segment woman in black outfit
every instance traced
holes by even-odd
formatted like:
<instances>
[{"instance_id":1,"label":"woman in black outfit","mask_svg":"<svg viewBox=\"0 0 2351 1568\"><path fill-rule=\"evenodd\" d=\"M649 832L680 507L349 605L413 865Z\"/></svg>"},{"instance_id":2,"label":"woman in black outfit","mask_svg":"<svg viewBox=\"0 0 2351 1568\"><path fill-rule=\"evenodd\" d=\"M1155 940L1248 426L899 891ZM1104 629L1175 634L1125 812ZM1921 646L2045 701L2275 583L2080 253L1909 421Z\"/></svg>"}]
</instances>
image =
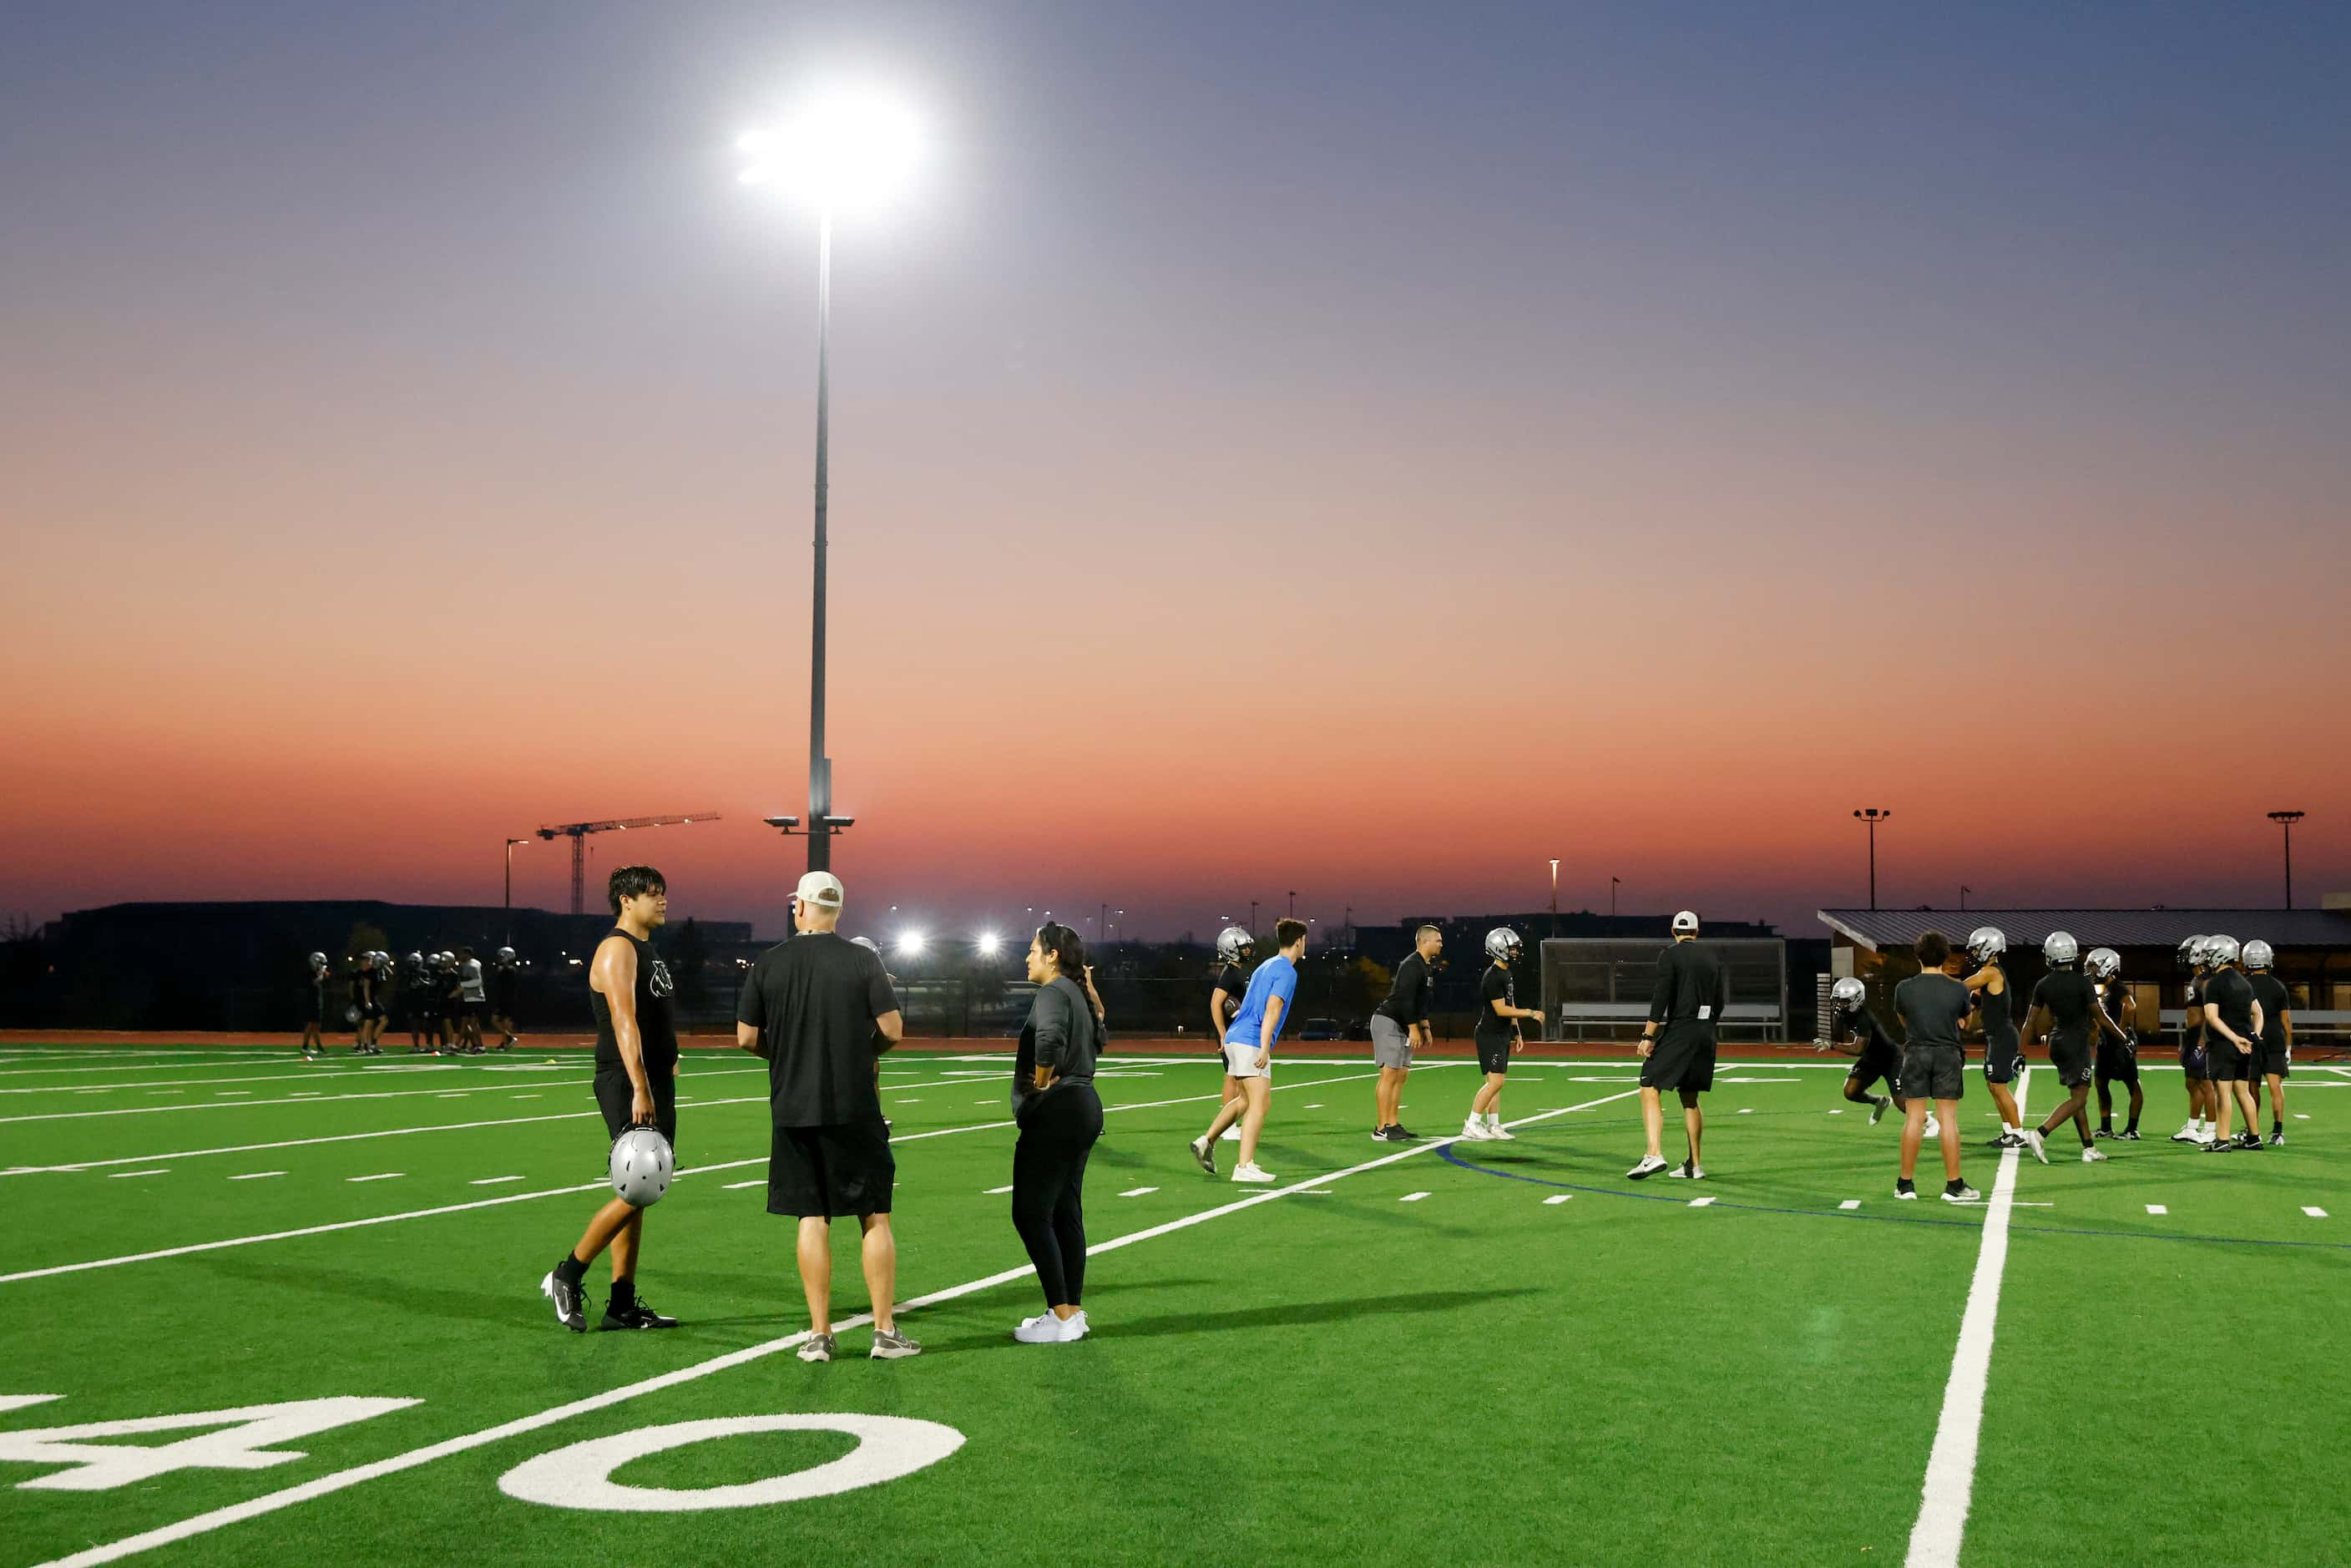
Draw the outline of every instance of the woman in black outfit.
<instances>
[{"instance_id":1,"label":"woman in black outfit","mask_svg":"<svg viewBox=\"0 0 2351 1568\"><path fill-rule=\"evenodd\" d=\"M1081 1187L1090 1151L1102 1131L1103 1113L1093 1085L1094 1063L1102 1043L1101 1021L1086 986L1083 946L1073 929L1050 922L1039 930L1028 953L1028 977L1040 987L1019 1044L1012 1218L1039 1276L1049 1311L1019 1324L1014 1338L1025 1343L1069 1343L1084 1337L1089 1326L1081 1304L1086 1257Z\"/></svg>"}]
</instances>

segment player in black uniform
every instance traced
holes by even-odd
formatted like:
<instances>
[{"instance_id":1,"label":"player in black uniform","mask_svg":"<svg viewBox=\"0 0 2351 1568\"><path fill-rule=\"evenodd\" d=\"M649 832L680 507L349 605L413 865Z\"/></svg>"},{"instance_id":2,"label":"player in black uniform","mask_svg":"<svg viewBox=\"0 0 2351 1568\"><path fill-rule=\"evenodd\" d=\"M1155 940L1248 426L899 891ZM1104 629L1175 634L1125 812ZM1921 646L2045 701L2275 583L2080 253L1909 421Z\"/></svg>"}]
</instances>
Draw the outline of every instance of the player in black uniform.
<instances>
[{"instance_id":1,"label":"player in black uniform","mask_svg":"<svg viewBox=\"0 0 2351 1568\"><path fill-rule=\"evenodd\" d=\"M491 1021L503 1036L495 1050L509 1051L520 1037L515 1022L515 1007L519 977L519 961L515 948L502 946L496 952L487 979Z\"/></svg>"},{"instance_id":2,"label":"player in black uniform","mask_svg":"<svg viewBox=\"0 0 2351 1568\"><path fill-rule=\"evenodd\" d=\"M1692 1179L1704 1177L1699 1154L1704 1123L1698 1096L1710 1088L1716 1061L1716 1032L1727 1001L1727 974L1718 956L1695 943L1699 923L1694 912L1681 911L1673 918L1674 945L1660 955L1647 1023L1637 1051L1643 1061L1639 1082L1647 1153L1627 1174L1629 1179L1644 1179L1667 1168L1661 1155L1664 1090L1677 1090L1683 1110L1689 1155L1672 1174Z\"/></svg>"},{"instance_id":3,"label":"player in black uniform","mask_svg":"<svg viewBox=\"0 0 2351 1568\"><path fill-rule=\"evenodd\" d=\"M2210 970L2202 991L2207 1057L2219 1109L2212 1138L2203 1145L2206 1152L2260 1149L2263 1145L2258 1128L2258 1110L2248 1085L2255 1069L2256 1039L2263 1030L2262 1010L2251 981L2234 967L2241 955L2234 938L2217 935L2208 939L2206 956ZM2231 1137L2232 1111L2242 1110L2247 1121L2243 1133Z\"/></svg>"},{"instance_id":4,"label":"player in black uniform","mask_svg":"<svg viewBox=\"0 0 2351 1568\"><path fill-rule=\"evenodd\" d=\"M2011 1086L2024 1062L2014 1014L2014 997L2009 987L2001 960L2006 949L2005 935L1996 927L1983 926L1970 934L1966 952L1978 968L1964 982L1973 997L1984 1041L1982 1071L2001 1124L2001 1134L1989 1143L1998 1148L2023 1147L2021 1113Z\"/></svg>"},{"instance_id":5,"label":"player in black uniform","mask_svg":"<svg viewBox=\"0 0 2351 1568\"><path fill-rule=\"evenodd\" d=\"M356 956L350 977L350 1015L348 1019L354 1031L353 1055L381 1053L371 1036L371 1029L378 1016L376 991L378 977L373 952L364 952Z\"/></svg>"},{"instance_id":6,"label":"player in black uniform","mask_svg":"<svg viewBox=\"0 0 2351 1568\"><path fill-rule=\"evenodd\" d=\"M2210 938L2197 934L2181 942L2178 953L2179 963L2187 972L2181 1046L2179 1058L2189 1101L2190 1118L2170 1140L2201 1146L2212 1134L2218 1117L2217 1099L2210 1076L2202 1005L2203 986L2208 975L2206 956Z\"/></svg>"},{"instance_id":7,"label":"player in black uniform","mask_svg":"<svg viewBox=\"0 0 2351 1568\"><path fill-rule=\"evenodd\" d=\"M1916 1200L1914 1176L1930 1102L1939 1115L1939 1146L1948 1178L1942 1200L1953 1203L1977 1202L1980 1195L1963 1181L1957 1107L1963 1092L1965 1059L1959 1032L1974 999L1966 986L1944 970L1952 955L1948 936L1931 930L1922 934L1914 946L1921 971L1896 985L1893 1009L1906 1033L1900 1080L1906 1091L1905 1120L1895 1197L1904 1200Z\"/></svg>"},{"instance_id":8,"label":"player in black uniform","mask_svg":"<svg viewBox=\"0 0 2351 1568\"><path fill-rule=\"evenodd\" d=\"M1832 989L1832 1014L1826 1037L1818 1043L1819 1051L1850 1046L1857 1060L1844 1083L1843 1095L1847 1102L1870 1105L1869 1125L1877 1125L1888 1107L1904 1108L1906 1103L1899 1081L1902 1051L1866 1007L1866 986L1858 977L1837 979ZM1928 1139L1939 1136L1939 1124L1930 1110L1923 1134ZM1880 1096L1870 1092L1882 1080L1888 1092Z\"/></svg>"},{"instance_id":9,"label":"player in black uniform","mask_svg":"<svg viewBox=\"0 0 2351 1568\"><path fill-rule=\"evenodd\" d=\"M631 1127L655 1126L674 1151L676 1142L675 1079L679 1064L671 974L649 938L666 920L666 887L662 873L648 865L617 867L608 879L608 897L616 918L615 928L598 944L590 967L590 1007L598 1027L593 1089L611 1141ZM576 1247L542 1280L541 1291L553 1304L559 1322L576 1333L586 1331L583 1282L588 1267L609 1245L612 1254L612 1283L601 1329L657 1329L675 1327L678 1320L660 1315L636 1295L634 1282L641 1254L643 1212L617 1196L599 1208Z\"/></svg>"},{"instance_id":10,"label":"player in black uniform","mask_svg":"<svg viewBox=\"0 0 2351 1568\"><path fill-rule=\"evenodd\" d=\"M2084 1163L2102 1162L2107 1156L2095 1147L2085 1110L2092 1084L2094 1047L2102 1037L2128 1043L2101 1006L2092 978L2079 967L2079 943L2068 932L2054 931L2043 942L2043 955L2049 969L2033 990L2024 1032L2027 1047L2046 1036L2050 1063L2068 1092L2067 1099L2036 1129L2025 1130L2024 1142L2038 1161L2048 1164L2043 1139L2064 1123L2072 1121L2078 1131Z\"/></svg>"},{"instance_id":11,"label":"player in black uniform","mask_svg":"<svg viewBox=\"0 0 2351 1568\"><path fill-rule=\"evenodd\" d=\"M308 957L308 977L307 984L307 1019L300 1050L305 1059L311 1059L325 1050L323 1040L323 1022L325 1009L325 989L329 972L325 953L314 951Z\"/></svg>"},{"instance_id":12,"label":"player in black uniform","mask_svg":"<svg viewBox=\"0 0 2351 1568\"><path fill-rule=\"evenodd\" d=\"M1541 1019L1540 1011L1517 1005L1512 965L1523 955L1522 944L1513 929L1500 925L1488 932L1484 949L1491 962L1480 981L1480 999L1473 1038L1484 1080L1474 1095L1461 1136L1471 1141L1515 1141L1515 1135L1501 1125L1499 1106L1512 1054L1523 1051L1521 1020Z\"/></svg>"},{"instance_id":13,"label":"player in black uniform","mask_svg":"<svg viewBox=\"0 0 2351 1568\"><path fill-rule=\"evenodd\" d=\"M1229 1107L1245 1097L1243 1089L1226 1069L1228 1064L1220 1046L1227 1028L1238 1011L1247 990L1249 973L1247 967L1255 961L1254 936L1238 925L1227 927L1218 936L1216 949L1218 965L1212 977L1209 1005L1211 1040L1218 1043L1217 1063L1221 1076L1222 1106ZM1240 1141L1238 1113L1221 1136L1221 1141ZM1205 1169L1215 1175L1213 1148L1204 1157L1195 1151Z\"/></svg>"},{"instance_id":14,"label":"player in black uniform","mask_svg":"<svg viewBox=\"0 0 2351 1568\"><path fill-rule=\"evenodd\" d=\"M1434 925L1424 925L1416 932L1416 949L1402 959L1394 973L1390 994L1376 1008L1368 1024L1377 1071L1374 1141L1412 1142L1416 1137L1400 1125L1400 1101L1416 1049L1429 1045L1429 1020L1434 984L1434 965L1442 949L1442 932Z\"/></svg>"},{"instance_id":15,"label":"player in black uniform","mask_svg":"<svg viewBox=\"0 0 2351 1568\"><path fill-rule=\"evenodd\" d=\"M2135 996L2118 979L2120 956L2112 947L2098 947L2085 958L2085 969L2096 989L2099 1004L2123 1032L2119 1042L2101 1033L2095 1051L2095 1084L2101 1115L2096 1138L2140 1141L2138 1126L2144 1103L2136 1055L2137 1014ZM2128 1089L2128 1122L2119 1135L2112 1130L2112 1083L2124 1082Z\"/></svg>"},{"instance_id":16,"label":"player in black uniform","mask_svg":"<svg viewBox=\"0 0 2351 1568\"><path fill-rule=\"evenodd\" d=\"M2243 943L2242 956L2260 1011L2262 1026L2255 1051L2254 1071L2268 1082L2273 1119L2268 1143L2273 1148L2285 1143L2283 1129L2285 1081L2290 1072L2293 998L2288 988L2271 972L2274 960L2273 947L2265 941L2255 939Z\"/></svg>"}]
</instances>

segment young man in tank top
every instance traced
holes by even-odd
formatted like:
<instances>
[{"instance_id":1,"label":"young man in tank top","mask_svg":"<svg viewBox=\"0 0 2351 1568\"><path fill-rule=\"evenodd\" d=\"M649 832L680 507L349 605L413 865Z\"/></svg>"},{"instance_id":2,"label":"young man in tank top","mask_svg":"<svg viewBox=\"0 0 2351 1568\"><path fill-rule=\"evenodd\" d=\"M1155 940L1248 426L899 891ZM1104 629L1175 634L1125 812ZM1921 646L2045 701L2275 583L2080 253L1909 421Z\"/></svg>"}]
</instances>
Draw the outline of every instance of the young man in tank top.
<instances>
[{"instance_id":1,"label":"young man in tank top","mask_svg":"<svg viewBox=\"0 0 2351 1568\"><path fill-rule=\"evenodd\" d=\"M671 973L653 947L650 935L666 921L666 881L650 865L616 867L608 880L608 897L615 916L615 928L599 942L590 967L590 1005L597 1023L595 1094L611 1141L630 1127L655 1126L674 1151L676 1137L674 1087L678 1061ZM612 1255L611 1292L600 1327L608 1330L674 1328L678 1320L661 1315L637 1297L633 1284L641 1255L643 1211L615 1196L597 1211L576 1247L542 1280L541 1291L553 1304L559 1322L576 1333L586 1330L583 1282L589 1265L609 1247Z\"/></svg>"},{"instance_id":2,"label":"young man in tank top","mask_svg":"<svg viewBox=\"0 0 2351 1568\"><path fill-rule=\"evenodd\" d=\"M1984 925L1970 933L1965 951L1977 967L1964 981L1976 1007L1984 1042L1982 1071L2001 1126L2001 1134L1988 1143L1994 1148L2024 1147L2021 1113L2011 1087L2022 1061L2022 1042L2015 1019L2013 997L2009 988L2001 961L2006 946L2005 935L1997 928Z\"/></svg>"}]
</instances>

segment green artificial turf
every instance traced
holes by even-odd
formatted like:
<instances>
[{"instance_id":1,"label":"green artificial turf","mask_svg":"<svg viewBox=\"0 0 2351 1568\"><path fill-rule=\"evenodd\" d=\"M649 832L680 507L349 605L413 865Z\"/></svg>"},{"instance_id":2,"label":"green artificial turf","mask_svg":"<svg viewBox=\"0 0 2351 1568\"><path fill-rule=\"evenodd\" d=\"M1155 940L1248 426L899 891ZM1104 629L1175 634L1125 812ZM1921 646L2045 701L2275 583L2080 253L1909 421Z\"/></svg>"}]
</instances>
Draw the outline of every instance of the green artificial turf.
<instances>
[{"instance_id":1,"label":"green artificial turf","mask_svg":"<svg viewBox=\"0 0 2351 1568\"><path fill-rule=\"evenodd\" d=\"M903 1314L925 1356L873 1364L863 1326L842 1331L843 1362L804 1365L790 1223L764 1214L766 1113L758 1063L695 1053L681 1079L681 1179L647 1220L643 1292L685 1324L671 1333L570 1335L554 1323L536 1285L600 1202L604 1138L581 1054L302 1063L286 1052L0 1049L0 1121L14 1239L5 1275L245 1237L273 1239L0 1282L8 1319L0 1394L66 1396L0 1414L0 1432L352 1395L418 1403L280 1445L305 1457L262 1469L182 1469L110 1490L25 1490L64 1467L0 1462L0 1565L42 1563L678 1371L682 1381L147 1550L131 1561L214 1563L588 1561L1772 1563L1899 1561L1908 1542L1986 1214L1928 1201L1892 1201L1896 1129L1836 1099L1836 1067L1727 1064L1708 1106L1708 1182L1624 1179L1640 1141L1628 1068L1521 1058L1503 1107L1520 1138L1407 1153L1367 1140L1373 1071L1366 1061L1284 1062L1261 1162L1301 1190L1267 1199L1198 1172L1183 1146L1212 1112L1217 1070L1207 1059L1109 1058L1100 1087L1111 1113L1088 1177L1090 1340L1069 1346L1016 1346L1008 1331L1042 1302L1026 1273ZM2207 1157L2161 1141L2179 1119L2177 1075L2149 1074L2148 1138L2099 1166L2022 1165L2012 1219L1964 1563L2335 1561L2351 1519L2333 1479L2351 1376L2330 1325L2351 1267L2351 1171L2330 1136L2351 1114L2351 1074L2298 1069L2287 1149ZM955 1453L893 1480L799 1501L659 1513L587 1511L507 1496L499 1479L531 1458L590 1439L711 1417L817 1413L908 1416L962 1435ZM902 1301L1026 1269L1009 1221L1006 1061L906 1052L889 1060ZM843 1457L854 1439L823 1429L737 1435L635 1459L612 1473L630 1487L746 1486ZM1415 1073L1405 1118L1425 1135L1458 1130L1475 1069L1447 1062ZM1981 1092L1962 1106L1970 1178L1990 1192L1997 1172ZM2222 1516L2201 1478L2217 1454L2247 1467L2246 1506ZM851 1225L836 1244L835 1314L864 1311ZM193 1432L101 1438L152 1448Z\"/></svg>"}]
</instances>

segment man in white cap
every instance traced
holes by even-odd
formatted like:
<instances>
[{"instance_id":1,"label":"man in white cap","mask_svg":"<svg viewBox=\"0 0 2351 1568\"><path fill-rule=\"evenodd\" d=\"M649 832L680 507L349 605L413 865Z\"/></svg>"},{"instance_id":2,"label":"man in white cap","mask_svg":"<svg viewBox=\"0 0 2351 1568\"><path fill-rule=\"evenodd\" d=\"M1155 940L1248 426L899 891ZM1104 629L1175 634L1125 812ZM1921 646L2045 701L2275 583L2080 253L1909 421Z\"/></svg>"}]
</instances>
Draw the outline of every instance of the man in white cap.
<instances>
[{"instance_id":1,"label":"man in white cap","mask_svg":"<svg viewBox=\"0 0 2351 1568\"><path fill-rule=\"evenodd\" d=\"M811 871L801 878L795 895L796 937L763 952L746 978L738 1007L737 1044L768 1062L771 1134L768 1212L797 1218L797 1260L811 1322L811 1335L797 1353L803 1361L831 1361L838 1353L831 1316L831 1220L854 1215L862 1231L861 1253L875 1327L870 1355L878 1360L918 1355L922 1346L894 1329L895 1244L891 1221L894 1164L872 1071L878 1055L903 1038L903 1016L878 955L840 936L837 929L845 899L841 883L829 873Z\"/></svg>"},{"instance_id":2,"label":"man in white cap","mask_svg":"<svg viewBox=\"0 0 2351 1568\"><path fill-rule=\"evenodd\" d=\"M1704 1119L1698 1096L1710 1088L1716 1061L1716 1032L1727 1002L1727 974L1718 956L1696 944L1699 922L1694 911L1678 912L1672 920L1673 946L1660 955L1647 1022L1637 1051L1643 1060L1639 1082L1647 1153L1627 1174L1631 1179L1645 1179L1668 1168L1662 1155L1662 1092L1677 1090L1682 1106L1688 1148L1687 1159L1670 1172L1676 1177L1702 1180L1705 1174L1699 1157Z\"/></svg>"}]
</instances>

